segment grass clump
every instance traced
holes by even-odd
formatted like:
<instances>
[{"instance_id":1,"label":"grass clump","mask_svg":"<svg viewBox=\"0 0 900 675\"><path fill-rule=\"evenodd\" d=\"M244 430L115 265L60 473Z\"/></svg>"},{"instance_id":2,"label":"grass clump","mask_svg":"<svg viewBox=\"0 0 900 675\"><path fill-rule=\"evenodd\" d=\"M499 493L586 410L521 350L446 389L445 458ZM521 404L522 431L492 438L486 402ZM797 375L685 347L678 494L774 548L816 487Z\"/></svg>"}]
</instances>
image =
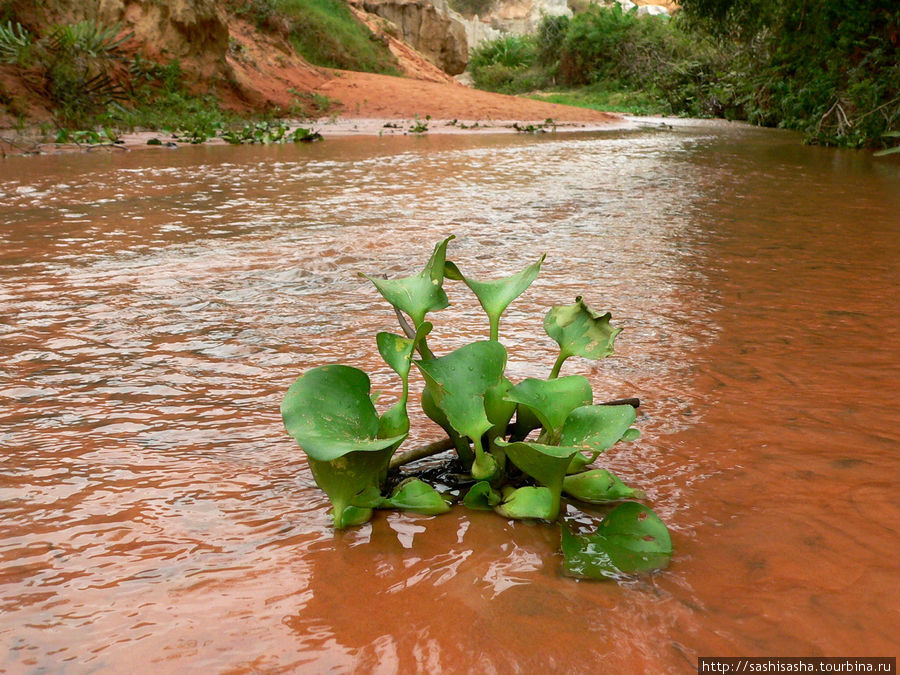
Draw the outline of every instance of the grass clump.
<instances>
[{"instance_id":1,"label":"grass clump","mask_svg":"<svg viewBox=\"0 0 900 675\"><path fill-rule=\"evenodd\" d=\"M669 107L656 96L643 90L625 87L618 82L599 82L587 86L571 89L561 89L533 94L532 99L608 112L625 113L639 115L661 115L669 112Z\"/></svg>"},{"instance_id":2,"label":"grass clump","mask_svg":"<svg viewBox=\"0 0 900 675\"><path fill-rule=\"evenodd\" d=\"M234 12L252 21L261 29L284 34L302 57L315 65L358 71L398 75L399 71L396 60L390 52L386 43L377 37L361 22L354 16L346 4L340 0L247 0L234 6Z\"/></svg>"}]
</instances>

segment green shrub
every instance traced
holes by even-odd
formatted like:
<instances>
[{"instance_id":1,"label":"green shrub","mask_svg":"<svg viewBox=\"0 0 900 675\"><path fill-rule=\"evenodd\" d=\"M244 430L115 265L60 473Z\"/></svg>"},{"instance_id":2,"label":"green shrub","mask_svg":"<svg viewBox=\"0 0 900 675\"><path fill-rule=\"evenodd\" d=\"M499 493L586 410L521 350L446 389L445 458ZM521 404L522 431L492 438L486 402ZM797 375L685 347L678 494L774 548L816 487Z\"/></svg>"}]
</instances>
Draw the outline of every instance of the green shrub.
<instances>
[{"instance_id":1,"label":"green shrub","mask_svg":"<svg viewBox=\"0 0 900 675\"><path fill-rule=\"evenodd\" d=\"M536 42L532 36L526 36L508 35L482 44L471 50L469 65L472 70L490 65L500 65L510 68L526 68L531 66L535 63L537 56Z\"/></svg>"},{"instance_id":2,"label":"green shrub","mask_svg":"<svg viewBox=\"0 0 900 675\"><path fill-rule=\"evenodd\" d=\"M747 119L754 123L803 130L809 142L856 147L864 145L885 145L900 123L900 17L895 0L821 0L815 3L793 0L683 0L686 17L718 37L720 49L733 54L728 80Z\"/></svg>"},{"instance_id":3,"label":"green shrub","mask_svg":"<svg viewBox=\"0 0 900 675\"><path fill-rule=\"evenodd\" d=\"M91 20L73 24L53 26L48 34L38 38L18 24L10 21L0 29L0 62L12 63L24 68L33 67L29 80L31 85L50 99L56 106L55 115L59 124L70 126L83 126L88 119L125 95L116 73L122 58L121 45L131 35L119 36L120 26L105 27Z\"/></svg>"},{"instance_id":4,"label":"green shrub","mask_svg":"<svg viewBox=\"0 0 900 675\"><path fill-rule=\"evenodd\" d=\"M512 68L497 63L480 68L473 72L473 79L476 87L490 91L509 94L514 94L534 91L548 86L549 80L547 72L538 68Z\"/></svg>"},{"instance_id":5,"label":"green shrub","mask_svg":"<svg viewBox=\"0 0 900 675\"><path fill-rule=\"evenodd\" d=\"M510 94L528 92L545 87L552 83L552 74L550 70L537 64L537 42L533 36L506 36L483 44L472 50L469 62L469 69L476 87L491 91Z\"/></svg>"},{"instance_id":6,"label":"green shrub","mask_svg":"<svg viewBox=\"0 0 900 675\"><path fill-rule=\"evenodd\" d=\"M5 25L0 22L0 63L14 64L25 67L30 64L32 47L32 34L19 23L8 20Z\"/></svg>"},{"instance_id":7,"label":"green shrub","mask_svg":"<svg viewBox=\"0 0 900 675\"><path fill-rule=\"evenodd\" d=\"M569 17L562 15L545 15L540 23L535 37L537 62L541 65L556 68L558 64L559 56L569 28Z\"/></svg>"}]
</instances>

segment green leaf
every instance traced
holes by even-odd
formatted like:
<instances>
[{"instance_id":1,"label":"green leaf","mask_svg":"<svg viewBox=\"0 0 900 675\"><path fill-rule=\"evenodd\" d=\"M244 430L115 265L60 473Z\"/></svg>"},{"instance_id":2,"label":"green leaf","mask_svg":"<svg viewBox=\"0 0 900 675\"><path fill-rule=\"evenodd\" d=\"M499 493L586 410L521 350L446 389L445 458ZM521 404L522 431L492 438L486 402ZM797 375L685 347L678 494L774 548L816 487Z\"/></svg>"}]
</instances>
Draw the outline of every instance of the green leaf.
<instances>
[{"instance_id":1,"label":"green leaf","mask_svg":"<svg viewBox=\"0 0 900 675\"><path fill-rule=\"evenodd\" d=\"M478 481L493 480L500 472L500 467L495 457L490 452L485 452L478 446L476 446L476 451L474 460L471 467L471 474L474 479Z\"/></svg>"},{"instance_id":2,"label":"green leaf","mask_svg":"<svg viewBox=\"0 0 900 675\"><path fill-rule=\"evenodd\" d=\"M411 339L382 331L376 335L376 341L379 352L386 363L406 382L411 368L413 354L419 342L432 331L433 325L428 322L423 322L417 329L415 338Z\"/></svg>"},{"instance_id":3,"label":"green leaf","mask_svg":"<svg viewBox=\"0 0 900 675\"><path fill-rule=\"evenodd\" d=\"M449 422L444 411L439 408L435 402L431 391L427 387L422 391L421 398L421 407L426 416L440 426L448 435L453 442L458 456L468 471L474 459L474 452L470 449L465 437L456 432Z\"/></svg>"},{"instance_id":4,"label":"green leaf","mask_svg":"<svg viewBox=\"0 0 900 675\"><path fill-rule=\"evenodd\" d=\"M507 379L503 377L500 383L485 390L485 408L486 416L493 426L490 431L495 437L504 435L508 424L516 409L516 404L508 400L507 395L513 384Z\"/></svg>"},{"instance_id":5,"label":"green leaf","mask_svg":"<svg viewBox=\"0 0 900 675\"><path fill-rule=\"evenodd\" d=\"M341 516L340 523L336 526L340 529L361 525L369 521L373 514L373 508L359 507L351 505L345 508Z\"/></svg>"},{"instance_id":6,"label":"green leaf","mask_svg":"<svg viewBox=\"0 0 900 675\"><path fill-rule=\"evenodd\" d=\"M371 485L363 491L354 496L351 505L355 507L372 508L376 508L381 505L384 499L378 486Z\"/></svg>"},{"instance_id":7,"label":"green leaf","mask_svg":"<svg viewBox=\"0 0 900 675\"><path fill-rule=\"evenodd\" d=\"M589 457L580 452L573 455L573 456L567 469L567 474L576 474L583 471L585 467L594 461L599 454L600 453L593 453Z\"/></svg>"},{"instance_id":8,"label":"green leaf","mask_svg":"<svg viewBox=\"0 0 900 675\"><path fill-rule=\"evenodd\" d=\"M341 528L343 510L353 501L354 497L368 488L379 485L385 474L392 453L406 437L406 433L378 439L379 419L369 395L370 378L358 369L342 365L330 365L312 369L301 376L291 385L280 407L286 429L309 457L309 464L316 482L326 493L334 506L334 523Z\"/></svg>"},{"instance_id":9,"label":"green leaf","mask_svg":"<svg viewBox=\"0 0 900 675\"><path fill-rule=\"evenodd\" d=\"M403 388L402 396L399 401L382 415L379 421L378 437L388 437L408 433L410 425L407 408L408 396L408 379L412 361L412 356L418 344L432 329L432 324L424 321L417 330L414 340L384 332L376 334L376 341L380 354L387 364L401 377Z\"/></svg>"},{"instance_id":10,"label":"green leaf","mask_svg":"<svg viewBox=\"0 0 900 675\"><path fill-rule=\"evenodd\" d=\"M561 548L564 555L564 570L568 575L585 578L618 578L624 575L653 571L665 568L668 564L672 553L671 540L667 528L650 508L634 502L626 502L616 507L604 518L595 534L581 536L573 534L563 527Z\"/></svg>"},{"instance_id":11,"label":"green leaf","mask_svg":"<svg viewBox=\"0 0 900 675\"><path fill-rule=\"evenodd\" d=\"M365 451L351 452L330 461L320 461L309 456L308 462L316 483L327 495L333 506L333 519L336 528L346 527L344 523L353 520L356 516L343 516L347 508L367 508L359 505L370 501L373 488L377 491L386 474L390 458L396 446L391 446L379 451Z\"/></svg>"},{"instance_id":12,"label":"green leaf","mask_svg":"<svg viewBox=\"0 0 900 675\"><path fill-rule=\"evenodd\" d=\"M466 345L442 357L423 361L414 361L426 380L426 385L436 406L445 414L449 424L459 433L468 437L475 443L480 443L481 436L493 426L485 412L485 393L487 389L501 384L508 354L502 344L495 341L482 341Z\"/></svg>"},{"instance_id":13,"label":"green leaf","mask_svg":"<svg viewBox=\"0 0 900 675\"><path fill-rule=\"evenodd\" d=\"M640 431L636 428L629 428L623 435L620 440L624 442L631 442L637 440L641 435Z\"/></svg>"},{"instance_id":14,"label":"green leaf","mask_svg":"<svg viewBox=\"0 0 900 675\"><path fill-rule=\"evenodd\" d=\"M469 490L463 499L463 504L467 507L474 510L490 510L501 501L501 496L491 486L489 482L485 481L481 481L474 484Z\"/></svg>"},{"instance_id":15,"label":"green leaf","mask_svg":"<svg viewBox=\"0 0 900 675\"><path fill-rule=\"evenodd\" d=\"M417 478L412 477L405 480L396 487L389 498L383 500L380 508L394 508L412 511L426 515L436 515L444 513L450 510L450 506L443 496L431 486Z\"/></svg>"},{"instance_id":16,"label":"green leaf","mask_svg":"<svg viewBox=\"0 0 900 675\"><path fill-rule=\"evenodd\" d=\"M628 499L643 499L647 496L643 491L629 487L616 476L607 470L601 469L596 469L586 472L565 477L563 481L563 492L583 502L597 504Z\"/></svg>"},{"instance_id":17,"label":"green leaf","mask_svg":"<svg viewBox=\"0 0 900 675\"><path fill-rule=\"evenodd\" d=\"M877 151L872 154L877 157L900 153L900 146L890 148Z\"/></svg>"},{"instance_id":18,"label":"green leaf","mask_svg":"<svg viewBox=\"0 0 900 675\"><path fill-rule=\"evenodd\" d=\"M589 458L581 454L575 456L569 470L569 474L578 471L586 465L595 460L597 456L628 435L630 431L629 427L636 420L636 410L629 405L606 406L605 405L576 407L567 417L561 433L560 445L577 446L582 450L592 452Z\"/></svg>"},{"instance_id":19,"label":"green leaf","mask_svg":"<svg viewBox=\"0 0 900 675\"><path fill-rule=\"evenodd\" d=\"M556 376L563 361L569 357L577 355L592 360L602 359L612 354L615 337L621 332L622 328L613 328L610 324L611 313L600 314L591 310L579 295L573 305L558 305L551 308L544 320L544 327L549 336L560 345L560 356L554 368L551 378Z\"/></svg>"},{"instance_id":20,"label":"green leaf","mask_svg":"<svg viewBox=\"0 0 900 675\"><path fill-rule=\"evenodd\" d=\"M546 381L529 377L513 387L507 395L507 400L526 406L537 416L545 430L552 437L558 437L565 421L571 412L577 408L591 404L592 394L590 382L584 376L575 375Z\"/></svg>"},{"instance_id":21,"label":"green leaf","mask_svg":"<svg viewBox=\"0 0 900 675\"><path fill-rule=\"evenodd\" d=\"M506 452L507 458L513 462L517 467L550 490L551 500L550 520L555 519L558 514L560 499L565 475L572 458L578 451L578 447L562 447L526 441L507 443L501 439L497 439L496 444Z\"/></svg>"},{"instance_id":22,"label":"green leaf","mask_svg":"<svg viewBox=\"0 0 900 675\"><path fill-rule=\"evenodd\" d=\"M545 487L533 487L529 486L516 489L500 504L493 509L502 516L514 519L524 519L531 518L547 520L555 520L557 514L554 509L554 501L551 491Z\"/></svg>"},{"instance_id":23,"label":"green leaf","mask_svg":"<svg viewBox=\"0 0 900 675\"><path fill-rule=\"evenodd\" d=\"M444 269L447 244L455 237L452 235L435 246L432 256L422 272L417 275L394 280L381 279L367 275L363 275L371 281L387 301L397 309L409 315L417 329L422 325L426 313L443 309L449 306L449 301L443 289Z\"/></svg>"},{"instance_id":24,"label":"green leaf","mask_svg":"<svg viewBox=\"0 0 900 675\"><path fill-rule=\"evenodd\" d=\"M306 454L319 461L328 461L339 458L351 452L376 452L401 442L405 435L380 439L376 437L378 429L378 415L369 397L370 381L367 374L358 369L342 365L328 365L309 370L292 384L281 404L282 417L289 435L296 439Z\"/></svg>"},{"instance_id":25,"label":"green leaf","mask_svg":"<svg viewBox=\"0 0 900 675\"><path fill-rule=\"evenodd\" d=\"M489 318L490 326L490 336L492 340L499 340L499 321L502 314L510 304L528 288L538 276L541 265L545 258L546 253L535 263L530 265L520 272L511 276L496 280L482 281L465 277L454 263L450 261L445 262L445 277L457 280L462 280L475 294Z\"/></svg>"},{"instance_id":26,"label":"green leaf","mask_svg":"<svg viewBox=\"0 0 900 675\"><path fill-rule=\"evenodd\" d=\"M532 409L523 404L517 404L516 409L516 420L509 438L512 441L524 440L532 430L541 428L542 424Z\"/></svg>"}]
</instances>

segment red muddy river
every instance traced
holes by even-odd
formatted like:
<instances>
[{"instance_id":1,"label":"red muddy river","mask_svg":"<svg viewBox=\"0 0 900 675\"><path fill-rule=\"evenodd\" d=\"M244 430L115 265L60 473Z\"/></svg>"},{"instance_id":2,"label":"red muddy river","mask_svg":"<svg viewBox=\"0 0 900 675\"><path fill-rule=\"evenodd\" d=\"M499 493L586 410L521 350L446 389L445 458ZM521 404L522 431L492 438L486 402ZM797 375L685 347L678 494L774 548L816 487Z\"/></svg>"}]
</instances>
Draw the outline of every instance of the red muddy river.
<instances>
[{"instance_id":1,"label":"red muddy river","mask_svg":"<svg viewBox=\"0 0 900 675\"><path fill-rule=\"evenodd\" d=\"M897 656L900 619L900 300L900 163L860 153L802 146L794 135L742 127L689 126L587 135L334 139L304 147L185 147L178 150L5 159L0 170L0 672L139 672L582 673L692 672L699 656ZM437 518L381 511L370 524L335 535L327 501L280 421L279 402L292 380L309 367L338 361L370 371L382 410L399 395L399 381L376 354L374 333L397 329L390 309L359 272L404 276L421 269L435 242L455 232L449 255L476 278L508 275L547 252L541 276L500 323L513 379L547 375L557 353L541 327L545 310L581 295L623 327L615 356L599 363L570 358L562 373L588 375L599 400L639 395L641 440L615 447L600 462L638 488L671 529L676 554L665 572L625 582L579 582L560 575L559 526L514 522L459 506ZM456 284L447 287L453 308L432 315L436 328L429 345L440 355L488 331L474 298ZM442 434L418 413L408 448Z\"/></svg>"}]
</instances>

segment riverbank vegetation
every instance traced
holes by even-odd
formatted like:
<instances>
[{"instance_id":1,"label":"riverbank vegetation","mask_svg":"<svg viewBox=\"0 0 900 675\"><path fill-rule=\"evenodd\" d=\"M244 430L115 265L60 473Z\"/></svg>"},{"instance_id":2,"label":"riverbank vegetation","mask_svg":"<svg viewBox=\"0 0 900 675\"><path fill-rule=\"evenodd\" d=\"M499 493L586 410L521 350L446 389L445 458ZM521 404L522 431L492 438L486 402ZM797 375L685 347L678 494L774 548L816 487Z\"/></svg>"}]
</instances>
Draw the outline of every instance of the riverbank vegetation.
<instances>
[{"instance_id":1,"label":"riverbank vegetation","mask_svg":"<svg viewBox=\"0 0 900 675\"><path fill-rule=\"evenodd\" d=\"M0 103L0 113L23 128L38 121L45 136L57 129L167 130L194 138L210 138L226 129L239 127L248 120L264 121L276 118L317 118L332 112L336 102L314 92L291 89L292 103L253 111L239 110L223 105L221 94L236 85L219 75L214 83L184 68L177 58L154 59L143 56L121 25L108 26L92 19L66 23L52 23L37 9L13 0L0 0ZM309 64L367 72L397 74L396 60L382 40L377 39L341 0L230 0L223 4L231 17L251 23L258 31L292 47ZM229 49L240 53L242 45L230 37Z\"/></svg>"},{"instance_id":2,"label":"riverbank vegetation","mask_svg":"<svg viewBox=\"0 0 900 675\"><path fill-rule=\"evenodd\" d=\"M261 30L280 34L287 38L300 55L314 65L357 71L399 75L396 61L385 44L376 38L351 12L346 3L341 0L229 0L228 6L236 15L250 19Z\"/></svg>"},{"instance_id":3,"label":"riverbank vegetation","mask_svg":"<svg viewBox=\"0 0 900 675\"><path fill-rule=\"evenodd\" d=\"M682 0L682 10L672 17L643 16L614 7L592 6L574 17L546 17L534 36L505 37L474 49L470 66L477 87L505 93L543 92L538 95L545 100L641 114L670 114L701 117L719 117L803 131L808 142L851 147L887 147L900 122L900 10L892 0L832 0L812 4L804 0Z\"/></svg>"}]
</instances>

